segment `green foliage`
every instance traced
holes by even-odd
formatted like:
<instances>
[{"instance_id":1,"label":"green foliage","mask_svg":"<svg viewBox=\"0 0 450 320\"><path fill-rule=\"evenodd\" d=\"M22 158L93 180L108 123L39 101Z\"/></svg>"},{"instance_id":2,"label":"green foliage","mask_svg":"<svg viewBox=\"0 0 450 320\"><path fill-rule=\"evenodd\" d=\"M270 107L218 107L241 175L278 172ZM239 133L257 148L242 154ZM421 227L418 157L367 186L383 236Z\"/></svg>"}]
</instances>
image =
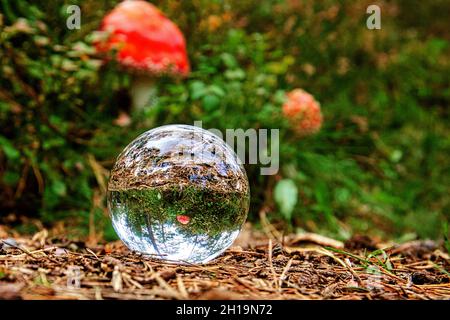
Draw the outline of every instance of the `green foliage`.
<instances>
[{"instance_id":1,"label":"green foliage","mask_svg":"<svg viewBox=\"0 0 450 320\"><path fill-rule=\"evenodd\" d=\"M149 222L159 225L177 225L176 217L180 215L186 215L190 217L190 223L183 228L188 234L207 234L211 236L216 236L223 232L232 232L240 229L245 219L248 208L248 196L234 192L227 192L211 191L206 188L172 186L165 185L162 189L158 187L140 190L136 189L110 192L110 198L113 203L119 203L113 214L117 217L126 213L129 227L139 234ZM127 210L123 210L124 206Z\"/></svg>"},{"instance_id":2,"label":"green foliage","mask_svg":"<svg viewBox=\"0 0 450 320\"><path fill-rule=\"evenodd\" d=\"M444 245L448 253L450 254L450 248L449 231L448 223L447 220L444 224L443 233L444 241Z\"/></svg>"},{"instance_id":3,"label":"green foliage","mask_svg":"<svg viewBox=\"0 0 450 320\"><path fill-rule=\"evenodd\" d=\"M448 2L440 0L421 2L420 9L411 8L409 1L382 2L382 30L368 30L365 26L367 1L206 1L200 0L158 1L157 5L181 27L186 36L193 73L186 80L158 79L156 104L141 114L132 114L132 125L121 127L116 120L122 112L130 114L129 91L132 77L113 63L104 64L92 44L102 17L115 5L115 1L18 1L0 1L0 214L34 215L47 222L70 217L86 228L93 211L96 224L110 230L104 203L104 180L118 153L136 136L151 127L169 123L193 124L193 120L203 120L203 128L280 128L281 169L277 178L260 176L258 166L247 166L252 195L250 220L255 221L262 204L277 202L279 210L274 209L269 218L275 221L285 218L295 227L346 238L353 231L397 238L405 232L421 237L441 238L441 225L449 219L450 136L449 121L449 37L447 25ZM316 136L300 139L293 135L281 113L284 92L300 87L313 94L321 104L324 115L324 127ZM299 190L296 206L273 198L274 180L279 178L292 180ZM65 9L68 4L81 5L81 30L68 30L65 23L67 16Z\"/></svg>"}]
</instances>

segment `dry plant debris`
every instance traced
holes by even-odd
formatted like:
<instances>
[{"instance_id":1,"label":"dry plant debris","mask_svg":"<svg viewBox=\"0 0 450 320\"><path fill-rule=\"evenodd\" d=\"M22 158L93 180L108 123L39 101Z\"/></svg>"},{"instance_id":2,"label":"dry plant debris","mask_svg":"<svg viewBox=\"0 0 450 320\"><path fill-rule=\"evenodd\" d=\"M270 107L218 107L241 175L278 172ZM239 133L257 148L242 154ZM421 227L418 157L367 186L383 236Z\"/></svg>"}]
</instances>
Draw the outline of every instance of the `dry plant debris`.
<instances>
[{"instance_id":1,"label":"dry plant debris","mask_svg":"<svg viewBox=\"0 0 450 320\"><path fill-rule=\"evenodd\" d=\"M130 251L120 241L88 247L81 241L70 241L63 237L50 237L45 229L31 237L11 237L0 240L0 299L229 299L450 299L450 258L440 245L431 241L415 241L399 245L388 245L374 242L364 237L356 237L346 242L343 248L340 242L320 236L306 235L285 237L282 242L272 239L267 239L264 235L246 230L236 244L217 259L206 265L177 265L167 264Z\"/></svg>"}]
</instances>

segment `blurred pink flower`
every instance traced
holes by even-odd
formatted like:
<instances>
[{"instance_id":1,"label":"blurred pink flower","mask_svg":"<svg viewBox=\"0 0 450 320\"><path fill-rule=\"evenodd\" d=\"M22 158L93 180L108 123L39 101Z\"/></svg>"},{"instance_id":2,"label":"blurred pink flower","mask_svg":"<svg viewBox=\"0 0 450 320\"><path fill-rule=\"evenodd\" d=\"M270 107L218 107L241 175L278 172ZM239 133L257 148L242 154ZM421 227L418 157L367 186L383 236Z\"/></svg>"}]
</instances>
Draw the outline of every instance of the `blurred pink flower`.
<instances>
[{"instance_id":1,"label":"blurred pink flower","mask_svg":"<svg viewBox=\"0 0 450 320\"><path fill-rule=\"evenodd\" d=\"M130 125L132 121L129 115L126 113L122 111L120 111L118 117L114 120L113 121L114 124L121 127L126 127Z\"/></svg>"},{"instance_id":2,"label":"blurred pink flower","mask_svg":"<svg viewBox=\"0 0 450 320\"><path fill-rule=\"evenodd\" d=\"M282 108L283 113L290 123L294 131L301 136L305 136L313 134L319 131L321 127L323 119L319 102L316 101L312 95L301 89L295 89L288 93L287 94L287 99Z\"/></svg>"}]
</instances>

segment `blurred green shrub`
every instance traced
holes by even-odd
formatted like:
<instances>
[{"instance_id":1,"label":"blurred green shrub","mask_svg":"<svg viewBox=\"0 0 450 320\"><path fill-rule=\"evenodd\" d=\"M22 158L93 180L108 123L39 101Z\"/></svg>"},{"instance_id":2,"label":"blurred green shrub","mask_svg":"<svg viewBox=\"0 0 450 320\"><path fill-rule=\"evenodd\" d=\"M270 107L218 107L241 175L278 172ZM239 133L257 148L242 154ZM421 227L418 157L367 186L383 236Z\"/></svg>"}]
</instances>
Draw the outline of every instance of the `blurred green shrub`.
<instances>
[{"instance_id":1,"label":"blurred green shrub","mask_svg":"<svg viewBox=\"0 0 450 320\"><path fill-rule=\"evenodd\" d=\"M130 140L151 127L169 123L191 123L202 119L204 128L281 128L281 170L277 176L263 177L256 166L247 166L252 192L251 220L257 222L259 209L264 206L270 209L272 222L289 221L289 230L303 229L345 238L355 231L396 238L401 235L440 238L443 222L449 220L450 153L449 104L449 33L444 27L446 16L429 14L435 10L444 10L448 3L441 1L420 2L422 10L416 10L404 1L382 2L382 30L373 31L365 28L365 10L371 1L208 1L204 0L158 1L157 5L182 28L186 35L193 73L185 82L162 78L158 85L158 100L142 115L135 115L131 126L120 126L119 116L129 112L128 91L130 80L126 72L112 64L104 65L91 45L101 18L115 5L115 1L52 1L39 3L29 0L1 0L0 8L0 212L3 217L31 215L40 218L46 223L65 218L89 229L106 230L106 238L112 237L104 202L105 181L115 157ZM325 118L324 127L318 135L301 140L294 138L280 112L284 92L296 87L304 88L321 102ZM280 179L289 179L289 190L298 193L298 200L285 206L275 203L274 189ZM81 30L66 29L67 6L73 4L81 6Z\"/></svg>"}]
</instances>

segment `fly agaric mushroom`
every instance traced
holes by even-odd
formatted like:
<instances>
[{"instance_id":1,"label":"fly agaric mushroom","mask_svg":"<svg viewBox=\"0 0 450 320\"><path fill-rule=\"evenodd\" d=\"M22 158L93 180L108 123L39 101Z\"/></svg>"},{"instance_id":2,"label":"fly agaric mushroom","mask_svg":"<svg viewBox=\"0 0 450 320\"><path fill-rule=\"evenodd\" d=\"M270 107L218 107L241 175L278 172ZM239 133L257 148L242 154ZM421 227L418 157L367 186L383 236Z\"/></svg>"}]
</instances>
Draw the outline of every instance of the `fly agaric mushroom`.
<instances>
[{"instance_id":1,"label":"fly agaric mushroom","mask_svg":"<svg viewBox=\"0 0 450 320\"><path fill-rule=\"evenodd\" d=\"M320 104L316 101L312 95L301 89L295 89L287 94L287 99L282 108L283 113L293 127L294 131L301 136L305 136L313 134L319 131L321 127L323 119L321 111Z\"/></svg>"},{"instance_id":2,"label":"fly agaric mushroom","mask_svg":"<svg viewBox=\"0 0 450 320\"><path fill-rule=\"evenodd\" d=\"M161 75L180 76L188 75L190 68L186 50L186 45L184 37L180 29L157 8L148 2L140 0L126 0L117 5L111 12L104 17L100 29L108 34L107 40L97 44L98 51L104 53L111 50L116 51L116 59L120 65L131 71L133 75L132 87L130 92L134 109L142 109L148 102L153 90L154 78Z\"/></svg>"},{"instance_id":3,"label":"fly agaric mushroom","mask_svg":"<svg viewBox=\"0 0 450 320\"><path fill-rule=\"evenodd\" d=\"M177 215L177 217L176 218L178 222L184 225L188 224L190 221L190 217L185 215Z\"/></svg>"}]
</instances>

